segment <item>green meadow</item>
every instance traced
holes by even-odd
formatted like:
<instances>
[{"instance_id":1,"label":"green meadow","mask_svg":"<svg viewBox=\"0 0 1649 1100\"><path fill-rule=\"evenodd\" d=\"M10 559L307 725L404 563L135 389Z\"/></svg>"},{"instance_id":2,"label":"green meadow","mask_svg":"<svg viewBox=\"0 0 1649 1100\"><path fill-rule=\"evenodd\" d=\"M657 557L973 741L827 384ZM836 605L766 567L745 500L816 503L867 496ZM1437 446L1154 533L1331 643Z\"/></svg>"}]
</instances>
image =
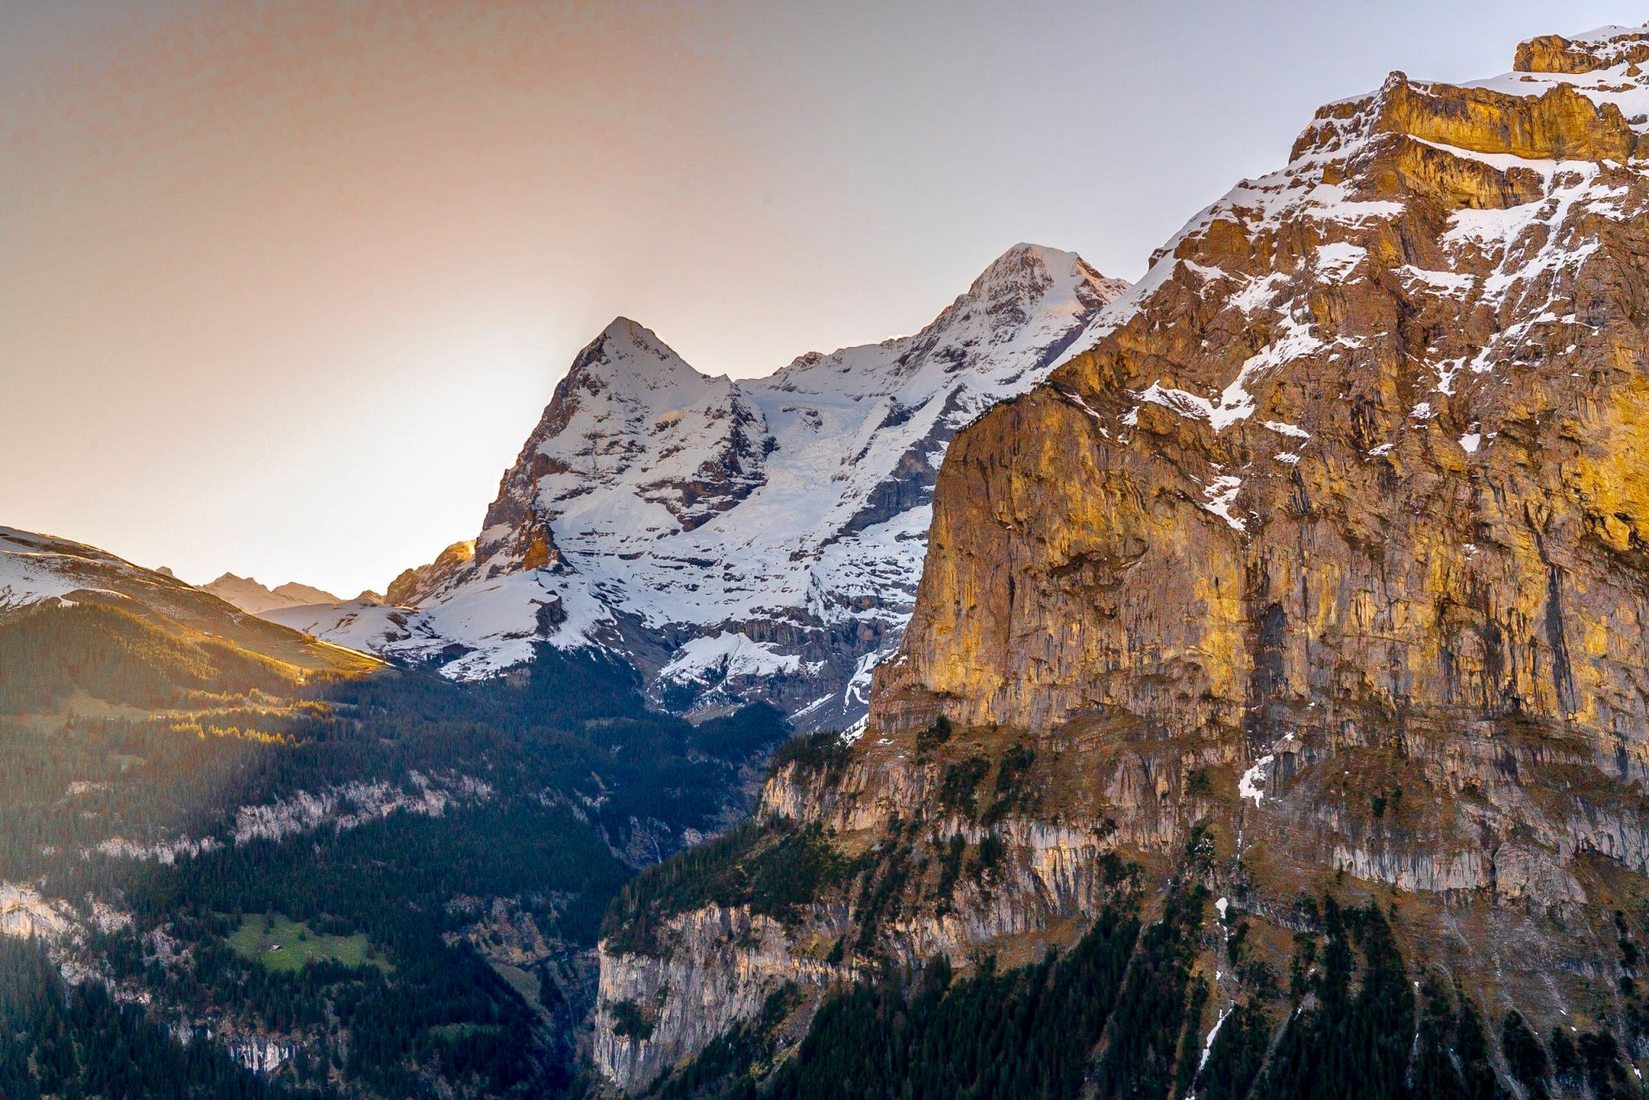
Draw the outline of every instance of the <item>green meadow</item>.
<instances>
[{"instance_id":1,"label":"green meadow","mask_svg":"<svg viewBox=\"0 0 1649 1100\"><path fill-rule=\"evenodd\" d=\"M349 967L374 966L388 973L391 967L371 950L365 934L358 933L348 936L323 935L313 932L305 922L294 922L284 916L255 914L244 917L241 925L229 938L230 945L242 956L259 963L269 970L287 972L300 970L311 961L333 961Z\"/></svg>"}]
</instances>

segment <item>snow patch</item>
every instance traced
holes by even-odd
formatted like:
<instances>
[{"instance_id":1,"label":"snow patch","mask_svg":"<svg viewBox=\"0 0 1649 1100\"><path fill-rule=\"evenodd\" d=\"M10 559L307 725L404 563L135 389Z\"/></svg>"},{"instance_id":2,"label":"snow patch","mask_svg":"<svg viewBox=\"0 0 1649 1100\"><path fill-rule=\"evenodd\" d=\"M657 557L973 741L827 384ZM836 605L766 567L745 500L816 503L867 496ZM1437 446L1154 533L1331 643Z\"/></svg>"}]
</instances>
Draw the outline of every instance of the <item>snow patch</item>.
<instances>
[{"instance_id":1,"label":"snow patch","mask_svg":"<svg viewBox=\"0 0 1649 1100\"><path fill-rule=\"evenodd\" d=\"M1233 529L1241 532L1246 529L1246 521L1232 514L1231 508L1235 503L1243 483L1241 478L1229 475L1223 475L1215 477L1204 490L1207 501L1199 505L1205 510L1220 517Z\"/></svg>"},{"instance_id":2,"label":"snow patch","mask_svg":"<svg viewBox=\"0 0 1649 1100\"><path fill-rule=\"evenodd\" d=\"M772 643L757 642L740 633L723 632L692 639L679 648L658 675L665 681L721 682L735 677L766 676L797 672L802 663L800 656L778 653Z\"/></svg>"},{"instance_id":3,"label":"snow patch","mask_svg":"<svg viewBox=\"0 0 1649 1100\"><path fill-rule=\"evenodd\" d=\"M1264 786L1269 777L1269 770L1275 759L1274 754L1268 754L1259 758L1239 779L1239 796L1244 800L1252 798L1257 806L1262 802L1264 794Z\"/></svg>"},{"instance_id":4,"label":"snow patch","mask_svg":"<svg viewBox=\"0 0 1649 1100\"><path fill-rule=\"evenodd\" d=\"M1199 1073L1205 1067L1209 1058L1213 1044L1223 1024L1234 1009L1233 1005L1223 1010L1218 1017L1208 1033L1205 1039L1198 1065Z\"/></svg>"},{"instance_id":5,"label":"snow patch","mask_svg":"<svg viewBox=\"0 0 1649 1100\"><path fill-rule=\"evenodd\" d=\"M1322 246L1317 250L1316 263L1319 277L1332 282L1343 281L1367 256L1367 248L1348 242L1333 242Z\"/></svg>"}]
</instances>

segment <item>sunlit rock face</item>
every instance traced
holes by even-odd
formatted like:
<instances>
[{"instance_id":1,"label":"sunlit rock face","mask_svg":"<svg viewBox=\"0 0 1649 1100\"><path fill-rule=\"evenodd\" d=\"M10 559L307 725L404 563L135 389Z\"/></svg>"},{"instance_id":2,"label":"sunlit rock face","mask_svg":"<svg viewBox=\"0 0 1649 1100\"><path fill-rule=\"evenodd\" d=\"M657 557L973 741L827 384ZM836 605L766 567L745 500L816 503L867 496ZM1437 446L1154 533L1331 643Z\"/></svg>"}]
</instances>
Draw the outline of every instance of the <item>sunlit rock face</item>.
<instances>
[{"instance_id":1,"label":"sunlit rock face","mask_svg":"<svg viewBox=\"0 0 1649 1100\"><path fill-rule=\"evenodd\" d=\"M1641 156L1649 129L1649 31L1612 29L1573 39L1537 38L1518 50L1518 72L1458 88L1393 74L1376 92L1321 108L1278 173L1238 185L1163 246L1144 280L1094 319L1082 351L1024 396L997 405L958 435L940 471L917 605L896 655L876 671L868 728L842 763L780 771L763 796L770 820L822 824L848 852L908 843L934 867L950 838L992 835L1005 847L999 877L937 906L930 872L901 887L896 920L878 917L870 952L847 951L832 976L849 977L878 956L902 961L1063 941L1106 900L1103 859L1118 854L1172 882L1195 835L1211 890L1270 930L1271 964L1286 973L1295 899L1327 890L1395 907L1408 958L1445 969L1494 1017L1514 1006L1538 1026L1618 1027L1624 976L1611 914L1649 897L1649 814L1642 794L1649 752L1649 481L1640 458L1649 437L1649 372L1645 371L1649 182ZM648 992L644 958L613 959L623 985L664 1005L647 1049L607 1042L604 1070L622 1086L700 1049L699 1032L671 1030L672 978ZM686 920L669 958L702 961L690 987L727 987L725 1029L784 968L724 965ZM823 899L791 937L794 981L817 985L815 944L867 923L857 895ZM945 803L957 766L978 758L980 790L1024 793L988 824ZM1217 1006L1242 998L1210 927L1205 963Z\"/></svg>"},{"instance_id":2,"label":"sunlit rock face","mask_svg":"<svg viewBox=\"0 0 1649 1100\"><path fill-rule=\"evenodd\" d=\"M432 562L426 565L405 570L386 587L384 599L388 604L399 606L417 606L439 591L470 566L474 558L475 544L471 541L461 541L450 545Z\"/></svg>"},{"instance_id":3,"label":"sunlit rock face","mask_svg":"<svg viewBox=\"0 0 1649 1100\"><path fill-rule=\"evenodd\" d=\"M1077 714L1118 707L1174 732L1258 726L1254 708L1452 709L1561 724L1586 740L1600 765L1631 779L1642 769L1641 621L1645 480L1629 456L1643 437L1641 216L1649 189L1632 156L1649 93L1629 62L1578 77L1525 72L1463 89L1393 77L1375 94L1320 110L1286 170L1235 189L1171 241L1113 329L1030 396L990 413L960 439L941 477L922 596L900 661L887 669L875 716L884 729L946 713L956 721L1050 728Z\"/></svg>"}]
</instances>

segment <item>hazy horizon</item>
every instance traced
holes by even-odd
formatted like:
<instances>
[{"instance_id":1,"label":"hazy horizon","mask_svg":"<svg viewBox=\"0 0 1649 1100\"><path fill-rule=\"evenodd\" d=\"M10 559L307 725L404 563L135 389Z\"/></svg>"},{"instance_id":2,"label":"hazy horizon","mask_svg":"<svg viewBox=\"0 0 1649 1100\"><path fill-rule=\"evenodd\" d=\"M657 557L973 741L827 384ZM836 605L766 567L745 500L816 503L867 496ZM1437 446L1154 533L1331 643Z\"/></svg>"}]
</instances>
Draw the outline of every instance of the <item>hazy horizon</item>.
<instances>
[{"instance_id":1,"label":"hazy horizon","mask_svg":"<svg viewBox=\"0 0 1649 1100\"><path fill-rule=\"evenodd\" d=\"M766 375L802 353L885 339L923 326L1001 252L1020 239L1077 252L1106 274L1138 279L1152 250L1239 179L1277 168L1318 104L1368 91L1394 68L1425 79L1468 80L1507 71L1519 39L1644 18L1631 3L1257 3L830 6L829 10L736 3L643 5L237 2L206 0L0 0L0 350L11 398L0 406L0 524L76 538L200 583L228 570L273 586L293 579L351 596L469 536L573 355L618 314L647 325L705 374Z\"/></svg>"}]
</instances>

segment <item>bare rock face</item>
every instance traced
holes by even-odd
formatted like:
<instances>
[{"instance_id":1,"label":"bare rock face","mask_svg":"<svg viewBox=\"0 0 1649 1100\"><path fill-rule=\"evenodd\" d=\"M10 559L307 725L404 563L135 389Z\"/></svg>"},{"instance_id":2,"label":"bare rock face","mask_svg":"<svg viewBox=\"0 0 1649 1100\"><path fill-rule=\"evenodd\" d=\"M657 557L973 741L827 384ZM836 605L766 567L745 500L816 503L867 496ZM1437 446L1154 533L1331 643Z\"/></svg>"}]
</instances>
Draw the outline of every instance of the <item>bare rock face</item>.
<instances>
[{"instance_id":1,"label":"bare rock face","mask_svg":"<svg viewBox=\"0 0 1649 1100\"><path fill-rule=\"evenodd\" d=\"M1214 756L1271 784L1246 815L1248 833L1290 857L1417 891L1483 890L1555 904L1587 897L1568 869L1579 852L1600 851L1638 875L1649 871L1637 850L1648 820L1633 808L1607 841L1593 834L1603 803L1636 804L1649 744L1643 625L1649 609L1641 528L1649 511L1649 480L1630 456L1645 440L1643 225L1649 181L1630 161L1643 139L1622 114L1649 91L1621 67L1584 69L1588 80L1514 79L1462 90L1392 77L1375 95L1321 110L1283 173L1241 187L1193 221L1160 257L1130 316L1028 397L994 411L959 439L941 475L925 575L906 645L877 684L872 729L897 734L935 719L1048 734L1098 721L1161 746L1189 769ZM1425 828L1372 851L1354 819L1321 824L1346 760L1384 761L1394 749L1420 786Z\"/></svg>"},{"instance_id":2,"label":"bare rock face","mask_svg":"<svg viewBox=\"0 0 1649 1100\"><path fill-rule=\"evenodd\" d=\"M1645 706L1633 669L1642 668L1642 553L1636 548L1647 483L1623 457L1642 438L1641 213L1649 186L1624 160L1636 139L1612 102L1599 107L1567 83L1530 97L1393 80L1372 97L1320 113L1286 172L1240 189L1199 217L1159 261L1133 315L1028 397L994 411L960 438L941 476L927 567L909 639L877 699L878 726L897 729L944 712L955 721L1049 729L1080 713L1117 708L1185 734L1215 725L1257 732L1256 708L1372 706L1386 712L1454 710L1554 724L1588 742L1598 764L1625 780L1639 777Z\"/></svg>"},{"instance_id":3,"label":"bare rock face","mask_svg":"<svg viewBox=\"0 0 1649 1100\"><path fill-rule=\"evenodd\" d=\"M402 571L387 587L382 601L397 606L415 607L431 597L463 572L474 559L476 544L472 541L461 541L449 545L430 564Z\"/></svg>"},{"instance_id":4,"label":"bare rock face","mask_svg":"<svg viewBox=\"0 0 1649 1100\"><path fill-rule=\"evenodd\" d=\"M1649 57L1649 46L1633 33L1614 33L1624 28L1606 28L1604 34L1587 36L1584 41L1574 42L1557 35L1540 36L1519 44L1513 69L1520 72L1583 74L1624 65L1629 76L1639 75L1630 70Z\"/></svg>"},{"instance_id":5,"label":"bare rock face","mask_svg":"<svg viewBox=\"0 0 1649 1100\"><path fill-rule=\"evenodd\" d=\"M1648 443L1648 176L1639 160L1649 128L1649 31L1613 29L1577 39L1535 39L1518 50L1518 73L1464 88L1391 77L1376 93L1321 109L1279 173L1239 185L1160 250L1146 279L1096 321L1093 344L1026 395L998 405L957 436L940 471L917 606L896 657L877 670L867 732L830 768L781 770L763 797L768 818L819 824L847 851L907 846L930 869L956 837L968 852L990 837L997 869L941 906L918 873L874 912L847 894L864 961L1061 942L1106 900L1105 858L1121 856L1175 882L1190 844L1208 858L1194 874L1269 934L1280 971L1300 897L1329 891L1391 907L1413 965L1440 967L1495 1018L1514 1007L1539 1028L1591 1026L1643 1053L1622 1009L1636 996L1611 923L1649 897L1649 481L1638 458ZM1216 927L1206 962L1217 1012L1247 995L1220 960ZM811 925L796 929L794 981L809 982ZM661 1029L650 1038L678 1060L699 1044ZM639 1083L620 1063L606 1065L620 1086Z\"/></svg>"}]
</instances>

